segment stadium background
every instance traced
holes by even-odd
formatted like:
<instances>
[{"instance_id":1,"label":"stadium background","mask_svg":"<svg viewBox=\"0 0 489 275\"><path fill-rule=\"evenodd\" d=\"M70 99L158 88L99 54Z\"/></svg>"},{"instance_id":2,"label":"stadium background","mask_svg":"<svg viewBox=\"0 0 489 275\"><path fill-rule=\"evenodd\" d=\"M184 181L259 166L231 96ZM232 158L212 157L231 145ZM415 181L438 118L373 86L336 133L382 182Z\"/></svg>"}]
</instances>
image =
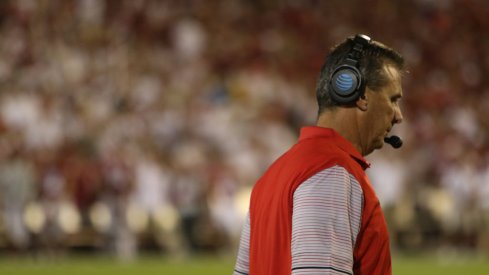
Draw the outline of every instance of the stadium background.
<instances>
[{"instance_id":1,"label":"stadium background","mask_svg":"<svg viewBox=\"0 0 489 275\"><path fill-rule=\"evenodd\" d=\"M396 274L421 273L442 274L484 274L489 268L489 122L489 2L483 0L269 1L221 1L79 0L0 1L0 274L8 274L44 270L47 274L96 272L130 274L230 273L251 186L269 164L294 142L301 126L314 124L315 114L315 82L325 55L334 44L355 33L364 33L400 51L406 57L409 73L405 76L403 107L405 122L395 130L405 140L405 147L396 151L388 147L367 157L374 164L369 173L386 213L391 232Z\"/></svg>"}]
</instances>

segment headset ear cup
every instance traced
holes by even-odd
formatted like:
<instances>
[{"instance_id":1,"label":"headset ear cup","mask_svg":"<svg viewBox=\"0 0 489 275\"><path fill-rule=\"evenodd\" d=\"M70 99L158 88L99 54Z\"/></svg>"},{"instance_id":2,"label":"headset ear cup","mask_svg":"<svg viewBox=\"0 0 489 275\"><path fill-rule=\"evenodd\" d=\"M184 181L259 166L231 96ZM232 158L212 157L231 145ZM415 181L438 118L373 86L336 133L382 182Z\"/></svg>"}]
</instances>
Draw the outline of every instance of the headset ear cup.
<instances>
[{"instance_id":1,"label":"headset ear cup","mask_svg":"<svg viewBox=\"0 0 489 275\"><path fill-rule=\"evenodd\" d=\"M362 81L360 73L357 69L351 66L341 66L335 70L330 79L330 95L334 101L340 104L346 104L351 103L357 100L361 94Z\"/></svg>"}]
</instances>

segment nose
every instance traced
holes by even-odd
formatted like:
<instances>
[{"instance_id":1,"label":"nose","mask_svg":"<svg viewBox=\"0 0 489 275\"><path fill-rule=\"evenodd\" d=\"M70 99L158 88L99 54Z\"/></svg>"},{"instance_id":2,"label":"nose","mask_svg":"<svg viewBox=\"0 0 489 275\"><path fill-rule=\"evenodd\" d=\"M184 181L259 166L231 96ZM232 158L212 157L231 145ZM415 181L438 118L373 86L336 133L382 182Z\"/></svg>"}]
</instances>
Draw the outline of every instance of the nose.
<instances>
[{"instance_id":1,"label":"nose","mask_svg":"<svg viewBox=\"0 0 489 275\"><path fill-rule=\"evenodd\" d=\"M394 124L398 124L402 122L403 120L403 116L401 110L398 105L398 107L395 108L394 118L393 122Z\"/></svg>"}]
</instances>

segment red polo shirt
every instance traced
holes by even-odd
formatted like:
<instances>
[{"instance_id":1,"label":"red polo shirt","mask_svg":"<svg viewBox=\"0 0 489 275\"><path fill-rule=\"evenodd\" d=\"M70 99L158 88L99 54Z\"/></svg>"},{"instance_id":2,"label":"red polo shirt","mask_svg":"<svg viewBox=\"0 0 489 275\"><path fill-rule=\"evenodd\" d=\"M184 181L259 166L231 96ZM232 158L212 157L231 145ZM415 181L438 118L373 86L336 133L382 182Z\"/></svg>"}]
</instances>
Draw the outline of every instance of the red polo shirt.
<instances>
[{"instance_id":1,"label":"red polo shirt","mask_svg":"<svg viewBox=\"0 0 489 275\"><path fill-rule=\"evenodd\" d=\"M280 275L291 274L291 253L293 197L296 189L305 181L322 170L335 166L343 167L360 184L363 194L363 204L361 216L361 226L356 239L353 255L353 273L365 275L370 274L380 275L391 274L391 261L387 228L379 202L364 170L370 166L353 145L332 129L317 127L306 127L301 130L300 140L295 145L275 162L271 166L259 180L254 187L251 198L250 207L249 261L249 270L237 270L238 274L263 275Z\"/></svg>"}]
</instances>

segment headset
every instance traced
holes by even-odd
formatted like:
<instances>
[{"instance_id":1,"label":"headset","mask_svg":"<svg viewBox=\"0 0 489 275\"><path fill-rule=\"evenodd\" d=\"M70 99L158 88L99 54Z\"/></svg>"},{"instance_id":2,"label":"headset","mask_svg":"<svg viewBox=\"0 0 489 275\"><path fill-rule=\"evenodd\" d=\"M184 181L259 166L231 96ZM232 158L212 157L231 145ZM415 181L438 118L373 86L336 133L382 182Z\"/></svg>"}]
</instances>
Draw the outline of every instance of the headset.
<instances>
[{"instance_id":1,"label":"headset","mask_svg":"<svg viewBox=\"0 0 489 275\"><path fill-rule=\"evenodd\" d=\"M371 38L362 34L357 34L353 39L354 44L343 63L336 67L331 75L329 83L330 87L329 91L331 97L336 103L344 105L355 102L359 97L363 95L365 86L365 81L363 78L359 68L359 62L363 54L364 49L371 43Z\"/></svg>"}]
</instances>

